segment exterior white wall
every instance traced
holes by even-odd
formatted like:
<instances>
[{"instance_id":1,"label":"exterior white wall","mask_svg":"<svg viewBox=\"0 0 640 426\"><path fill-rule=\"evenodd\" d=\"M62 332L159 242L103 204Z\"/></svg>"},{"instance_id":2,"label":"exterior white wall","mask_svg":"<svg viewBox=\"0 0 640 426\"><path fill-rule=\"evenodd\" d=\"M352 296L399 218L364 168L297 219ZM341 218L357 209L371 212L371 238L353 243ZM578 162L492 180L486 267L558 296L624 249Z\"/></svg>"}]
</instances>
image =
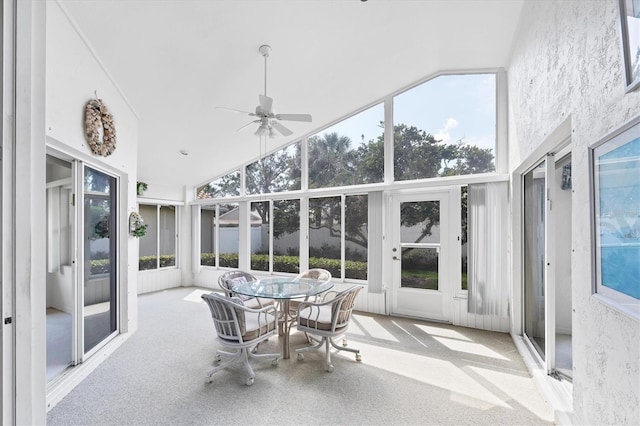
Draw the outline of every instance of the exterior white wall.
<instances>
[{"instance_id":1,"label":"exterior white wall","mask_svg":"<svg viewBox=\"0 0 640 426\"><path fill-rule=\"evenodd\" d=\"M518 34L508 70L509 84L509 167L512 172L570 115L571 124L573 196L572 205L572 241L573 359L574 363L573 390L574 423L579 424L639 424L640 416L640 325L638 321L607 306L592 297L591 249L589 204L588 145L640 113L640 90L625 95L618 25L617 1L613 0L555 0L525 2Z\"/></svg>"}]
</instances>

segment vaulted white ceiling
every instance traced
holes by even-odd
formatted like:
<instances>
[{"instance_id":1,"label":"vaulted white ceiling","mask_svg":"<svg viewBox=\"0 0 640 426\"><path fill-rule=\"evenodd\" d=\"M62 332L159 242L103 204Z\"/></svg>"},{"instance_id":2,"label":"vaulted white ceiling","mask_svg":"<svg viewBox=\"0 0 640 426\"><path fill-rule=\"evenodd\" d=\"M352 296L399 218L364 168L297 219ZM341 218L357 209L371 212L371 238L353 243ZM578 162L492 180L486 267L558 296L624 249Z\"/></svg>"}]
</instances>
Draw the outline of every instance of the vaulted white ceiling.
<instances>
[{"instance_id":1,"label":"vaulted white ceiling","mask_svg":"<svg viewBox=\"0 0 640 426\"><path fill-rule=\"evenodd\" d=\"M313 123L285 122L295 134L268 140L267 150L284 145L439 71L494 68L507 65L524 0L262 0L60 0L140 117L139 124L138 178L153 184L176 186L199 184L260 156L260 143L253 131L237 132L251 117L220 110L217 106L253 111L264 88L264 59L258 52L259 45L270 44L273 50L268 61L268 95L274 98L274 110L279 113L310 113L313 117ZM182 156L179 150L188 150L189 156Z\"/></svg>"}]
</instances>

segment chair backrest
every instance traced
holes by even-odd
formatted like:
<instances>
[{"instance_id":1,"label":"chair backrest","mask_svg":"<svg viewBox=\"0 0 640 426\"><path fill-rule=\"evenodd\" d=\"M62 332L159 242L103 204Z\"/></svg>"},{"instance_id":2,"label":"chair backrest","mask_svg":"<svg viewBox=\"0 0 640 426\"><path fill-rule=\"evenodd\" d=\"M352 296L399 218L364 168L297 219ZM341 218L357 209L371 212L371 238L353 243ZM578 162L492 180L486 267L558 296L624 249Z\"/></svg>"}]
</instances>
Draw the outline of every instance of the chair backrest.
<instances>
[{"instance_id":1,"label":"chair backrest","mask_svg":"<svg viewBox=\"0 0 640 426\"><path fill-rule=\"evenodd\" d=\"M245 322L244 311L237 308L243 304L241 299L234 297L228 297L215 293L203 294L201 297L207 304L210 310L216 331L219 337L228 340L242 342L242 337L245 332Z\"/></svg>"},{"instance_id":2,"label":"chair backrest","mask_svg":"<svg viewBox=\"0 0 640 426\"><path fill-rule=\"evenodd\" d=\"M355 300L358 294L362 290L363 286L352 286L335 296L332 306L332 316L334 323L331 329L339 329L347 326L350 320L351 314L355 304Z\"/></svg>"},{"instance_id":3,"label":"chair backrest","mask_svg":"<svg viewBox=\"0 0 640 426\"><path fill-rule=\"evenodd\" d=\"M331 280L332 276L328 270L319 268L313 268L299 274L296 278L306 278L315 279L320 281L327 282Z\"/></svg>"},{"instance_id":4,"label":"chair backrest","mask_svg":"<svg viewBox=\"0 0 640 426\"><path fill-rule=\"evenodd\" d=\"M232 297L233 295L231 290L234 284L236 284L239 282L252 282L257 280L257 278L251 274L241 271L230 271L221 275L218 280L219 285L224 291L227 297Z\"/></svg>"}]
</instances>

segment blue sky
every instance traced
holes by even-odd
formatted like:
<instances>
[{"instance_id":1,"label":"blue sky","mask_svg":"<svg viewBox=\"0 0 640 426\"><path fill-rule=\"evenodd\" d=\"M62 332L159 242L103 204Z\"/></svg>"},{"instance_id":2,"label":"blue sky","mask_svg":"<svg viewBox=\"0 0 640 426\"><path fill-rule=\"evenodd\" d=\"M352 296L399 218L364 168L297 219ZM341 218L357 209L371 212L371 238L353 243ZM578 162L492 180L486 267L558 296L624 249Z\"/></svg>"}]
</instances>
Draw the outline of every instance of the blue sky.
<instances>
[{"instance_id":1,"label":"blue sky","mask_svg":"<svg viewBox=\"0 0 640 426\"><path fill-rule=\"evenodd\" d=\"M413 125L432 134L438 139L442 139L444 143L453 143L461 139L466 143L485 148L495 149L496 103L495 75L491 74L449 75L438 77L396 96L394 100L394 122ZM365 142L378 137L383 131L377 124L384 119L384 109L382 104L378 104L356 115L333 126L320 133L334 132L350 137L354 148L361 143L363 133Z\"/></svg>"}]
</instances>

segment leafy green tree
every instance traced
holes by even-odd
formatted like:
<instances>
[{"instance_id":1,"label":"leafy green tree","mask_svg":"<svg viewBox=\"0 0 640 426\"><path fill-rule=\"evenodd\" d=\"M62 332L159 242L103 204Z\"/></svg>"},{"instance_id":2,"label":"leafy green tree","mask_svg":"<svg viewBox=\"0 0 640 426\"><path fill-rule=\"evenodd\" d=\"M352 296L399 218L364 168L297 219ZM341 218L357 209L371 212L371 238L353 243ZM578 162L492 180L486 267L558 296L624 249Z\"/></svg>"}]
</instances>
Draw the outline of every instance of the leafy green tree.
<instances>
[{"instance_id":1,"label":"leafy green tree","mask_svg":"<svg viewBox=\"0 0 640 426\"><path fill-rule=\"evenodd\" d=\"M351 149L352 140L346 136L341 136L334 132L331 133L327 133L322 136L314 136L308 139L308 153L309 159L308 163L309 183L309 188L322 188L357 184L357 178L356 155L355 151Z\"/></svg>"},{"instance_id":2,"label":"leafy green tree","mask_svg":"<svg viewBox=\"0 0 640 426\"><path fill-rule=\"evenodd\" d=\"M280 192L300 189L300 177L301 173L300 162L300 145L296 144L293 149L284 149L263 158L247 166L246 171L246 186L248 194L254 194Z\"/></svg>"},{"instance_id":3,"label":"leafy green tree","mask_svg":"<svg viewBox=\"0 0 640 426\"><path fill-rule=\"evenodd\" d=\"M494 171L493 154L491 150L459 142L451 144L445 144L426 131L404 124L396 124L394 128L394 179L400 181L489 172ZM384 174L384 125L380 122L381 133L378 137L353 149L351 139L333 132L309 138L308 167L310 188L322 188L382 182ZM262 159L247 167L247 193L266 193L283 191L300 188L300 147L297 143L294 150L283 150ZM408 203L402 213L402 225L406 227L421 225L422 229L416 243L431 234L432 228L439 224L439 210L436 203ZM348 218L345 222L345 239L367 247L366 225L368 207L365 198L355 201L355 197L347 197ZM290 229L292 233L299 229L299 207L283 204L282 208L276 209L273 217L275 238ZM321 203L317 206L310 202L310 226L326 227L335 234L333 223L339 219L339 208L331 207L334 203ZM213 198L239 194L239 171L228 175L216 182L199 189ZM253 203L264 222L268 223L266 203ZM463 217L463 228L467 224Z\"/></svg>"}]
</instances>

